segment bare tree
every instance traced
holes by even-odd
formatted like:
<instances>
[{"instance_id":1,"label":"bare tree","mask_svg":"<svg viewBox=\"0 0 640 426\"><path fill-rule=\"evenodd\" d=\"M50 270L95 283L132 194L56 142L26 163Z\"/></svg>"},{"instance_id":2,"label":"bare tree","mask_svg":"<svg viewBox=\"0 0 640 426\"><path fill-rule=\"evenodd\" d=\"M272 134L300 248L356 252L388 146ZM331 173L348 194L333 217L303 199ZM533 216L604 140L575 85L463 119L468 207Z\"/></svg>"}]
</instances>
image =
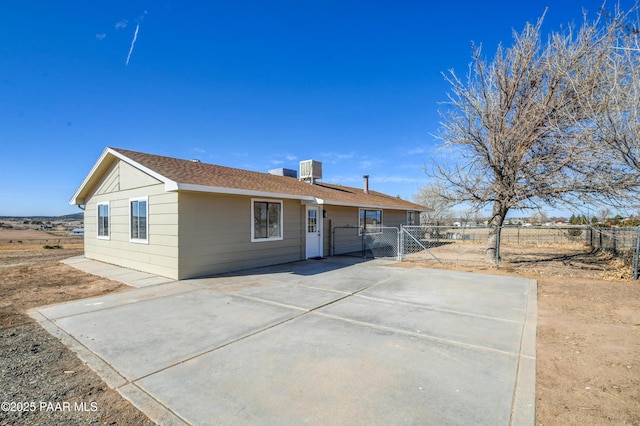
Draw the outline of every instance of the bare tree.
<instances>
[{"instance_id":1,"label":"bare tree","mask_svg":"<svg viewBox=\"0 0 640 426\"><path fill-rule=\"evenodd\" d=\"M532 215L530 219L531 222L537 224L541 225L545 225L549 220L548 215L545 211L541 210L539 210Z\"/></svg>"},{"instance_id":2,"label":"bare tree","mask_svg":"<svg viewBox=\"0 0 640 426\"><path fill-rule=\"evenodd\" d=\"M605 96L606 108L604 112L593 119L598 131L594 139L595 143L603 145L609 150L609 154L615 156L627 169L628 173L636 175L640 174L640 21L638 14L640 4L636 3L635 7L627 12L618 10L613 14L605 13L611 24L618 31L616 41L611 47L612 53L606 78L606 82L610 89Z\"/></svg>"},{"instance_id":3,"label":"bare tree","mask_svg":"<svg viewBox=\"0 0 640 426\"><path fill-rule=\"evenodd\" d=\"M428 206L431 210L422 213L421 223L436 225L440 225L446 222L450 222L453 217L452 207L455 203L446 197L442 196L443 190L438 183L431 183L419 189L419 192L413 196L413 201L421 205Z\"/></svg>"},{"instance_id":4,"label":"bare tree","mask_svg":"<svg viewBox=\"0 0 640 426\"><path fill-rule=\"evenodd\" d=\"M605 223L607 218L611 217L611 211L609 208L605 207L598 211L597 219L598 219L600 223Z\"/></svg>"},{"instance_id":5,"label":"bare tree","mask_svg":"<svg viewBox=\"0 0 640 426\"><path fill-rule=\"evenodd\" d=\"M602 113L603 104L597 102L609 88L603 75L610 72L611 45L616 41L617 33L611 24L605 25L598 19L593 22L584 21L579 31L572 26L550 35L546 43L541 42L542 17L536 24L527 24L521 33L514 33L514 44L509 50L499 46L493 60L488 63L483 57L481 47L474 47L469 72L464 80L451 71L444 76L451 86L447 111L441 112L442 120L439 137L443 142L444 161L434 161L426 173L441 182L440 188L447 188L441 195L451 200L473 203L478 210L492 204L491 229L486 250L487 260L494 260L499 243L497 232L510 209L536 209L561 202L567 203L612 201L638 182L631 182L617 162L603 154L603 150L594 151L592 119Z\"/></svg>"}]
</instances>

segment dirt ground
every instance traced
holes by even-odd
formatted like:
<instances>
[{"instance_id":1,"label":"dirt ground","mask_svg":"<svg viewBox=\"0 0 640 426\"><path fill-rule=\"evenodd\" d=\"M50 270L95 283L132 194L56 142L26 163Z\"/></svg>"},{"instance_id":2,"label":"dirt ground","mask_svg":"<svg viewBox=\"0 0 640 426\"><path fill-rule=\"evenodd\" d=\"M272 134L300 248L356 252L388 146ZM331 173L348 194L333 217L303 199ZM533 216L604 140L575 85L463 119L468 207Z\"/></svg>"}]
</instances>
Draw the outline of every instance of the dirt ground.
<instances>
[{"instance_id":1,"label":"dirt ground","mask_svg":"<svg viewBox=\"0 0 640 426\"><path fill-rule=\"evenodd\" d=\"M61 264L57 260L81 254L82 248L47 249L24 246L19 250L0 250L0 356L0 425L50 425L54 424L77 425L97 424L110 425L153 425L150 420L106 384L70 350L36 323L25 313L29 308L126 290L128 286L81 272L69 266Z\"/></svg>"},{"instance_id":2,"label":"dirt ground","mask_svg":"<svg viewBox=\"0 0 640 426\"><path fill-rule=\"evenodd\" d=\"M479 272L524 276L538 280L538 332L537 339L536 424L541 425L619 425L623 424L640 425L640 283L630 280L629 267L606 255L590 253L578 247L573 251L536 250L532 256L524 252L514 262L506 263L498 270L485 266L456 264L444 265L418 260L397 265L405 267L440 267ZM0 402L14 403L8 410L0 409L0 424L152 424L146 417L110 388L72 352L30 319L25 313L28 308L129 289L124 285L80 272L56 261L81 253L81 248L49 249L22 246L22 250L0 250L0 384ZM34 409L23 404L34 402Z\"/></svg>"}]
</instances>

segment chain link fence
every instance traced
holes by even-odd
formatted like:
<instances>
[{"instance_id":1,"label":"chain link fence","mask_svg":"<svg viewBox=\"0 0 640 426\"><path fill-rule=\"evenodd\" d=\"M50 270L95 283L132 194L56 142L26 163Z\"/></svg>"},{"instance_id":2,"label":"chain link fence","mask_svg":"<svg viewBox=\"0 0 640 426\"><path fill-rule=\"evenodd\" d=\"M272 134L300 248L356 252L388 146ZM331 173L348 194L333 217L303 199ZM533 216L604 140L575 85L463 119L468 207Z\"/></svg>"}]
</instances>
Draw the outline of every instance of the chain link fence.
<instances>
[{"instance_id":1,"label":"chain link fence","mask_svg":"<svg viewBox=\"0 0 640 426\"><path fill-rule=\"evenodd\" d=\"M362 229L360 227L342 226L332 227L332 255L346 255L367 258L392 258L400 260L399 237L400 228L392 227L376 227L370 230Z\"/></svg>"},{"instance_id":2,"label":"chain link fence","mask_svg":"<svg viewBox=\"0 0 640 426\"><path fill-rule=\"evenodd\" d=\"M607 252L612 256L623 260L633 274L634 279L638 279L638 273L640 253L640 228L623 228L569 227L502 227L498 228L478 227L462 227L421 225L401 227L401 241L399 257L404 260L433 261L464 266L484 266L488 264L497 267L507 264L516 265L533 264L552 260L569 264L572 259L586 253ZM500 241L499 245L489 247L490 236L493 231L496 235L493 241Z\"/></svg>"},{"instance_id":3,"label":"chain link fence","mask_svg":"<svg viewBox=\"0 0 640 426\"><path fill-rule=\"evenodd\" d=\"M614 256L621 258L632 267L634 279L638 280L639 276L640 250L640 227L632 228L609 228L591 227L585 230L585 234L592 249L605 251L610 253Z\"/></svg>"},{"instance_id":4,"label":"chain link fence","mask_svg":"<svg viewBox=\"0 0 640 426\"><path fill-rule=\"evenodd\" d=\"M419 225L420 226L378 227L371 230L365 230L358 227L342 226L332 228L331 254L356 256L366 258L391 258L408 261L423 261L474 267L531 266L545 262L553 262L568 265L575 265L580 257L604 252L617 259L622 260L635 279L639 278L640 256L640 228L602 228L585 226L555 227L502 227L498 228ZM490 240L501 241L499 245L489 247ZM594 262L598 259L593 255L589 262ZM598 265L585 265L596 269ZM493 231L495 238L490 238Z\"/></svg>"}]
</instances>

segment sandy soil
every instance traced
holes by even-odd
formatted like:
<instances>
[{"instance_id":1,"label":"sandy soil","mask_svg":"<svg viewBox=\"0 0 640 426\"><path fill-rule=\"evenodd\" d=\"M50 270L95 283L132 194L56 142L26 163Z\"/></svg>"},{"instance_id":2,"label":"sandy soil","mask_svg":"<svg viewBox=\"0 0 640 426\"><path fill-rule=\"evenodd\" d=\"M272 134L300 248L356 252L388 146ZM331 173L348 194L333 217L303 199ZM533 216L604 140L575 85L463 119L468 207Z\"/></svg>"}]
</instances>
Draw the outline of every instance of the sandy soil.
<instances>
[{"instance_id":1,"label":"sandy soil","mask_svg":"<svg viewBox=\"0 0 640 426\"><path fill-rule=\"evenodd\" d=\"M54 424L77 425L96 424L117 425L138 425L153 424L149 419L107 385L71 351L25 314L29 308L130 289L128 286L81 272L55 260L80 254L78 249L39 250L24 250L20 253L13 250L0 250L0 341L0 401L3 405L0 411L0 425L50 425Z\"/></svg>"},{"instance_id":2,"label":"sandy soil","mask_svg":"<svg viewBox=\"0 0 640 426\"><path fill-rule=\"evenodd\" d=\"M525 276L538 280L537 398L536 421L538 425L557 425L578 424L601 425L640 424L640 284L629 279L626 266L608 256L588 253L577 248L575 252L560 251L541 254L538 249L527 261L505 264L499 271L489 267L456 265L438 266L478 272ZM152 424L147 418L109 387L74 354L30 319L25 313L28 308L129 289L124 285L80 272L55 260L76 255L80 250L46 250L35 248L18 253L14 250L0 250L0 384L0 402L14 402L14 411L0 410L0 424ZM405 267L438 267L433 262L415 261L397 265ZM16 410L19 402L36 403L36 409ZM70 403L70 410L65 410L64 402Z\"/></svg>"}]
</instances>

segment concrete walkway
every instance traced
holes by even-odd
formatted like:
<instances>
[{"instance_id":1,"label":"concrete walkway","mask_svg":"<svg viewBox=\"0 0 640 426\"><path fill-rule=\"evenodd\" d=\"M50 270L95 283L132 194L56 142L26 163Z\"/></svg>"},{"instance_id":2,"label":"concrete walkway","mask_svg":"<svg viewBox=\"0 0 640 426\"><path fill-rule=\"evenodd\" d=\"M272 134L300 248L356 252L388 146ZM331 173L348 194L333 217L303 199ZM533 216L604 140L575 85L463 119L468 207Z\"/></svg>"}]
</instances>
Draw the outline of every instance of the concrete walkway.
<instances>
[{"instance_id":1,"label":"concrete walkway","mask_svg":"<svg viewBox=\"0 0 640 426\"><path fill-rule=\"evenodd\" d=\"M166 425L181 424L359 424L534 425L535 413L536 282L525 279L439 270L399 268L384 260L367 261L338 257L250 270L242 273L195 280L159 282L126 292L34 309L31 315L73 349L112 386L155 421ZM132 278L129 270L77 259L67 263L97 270L107 278L124 277L135 284L154 277Z\"/></svg>"},{"instance_id":2,"label":"concrete walkway","mask_svg":"<svg viewBox=\"0 0 640 426\"><path fill-rule=\"evenodd\" d=\"M137 288L160 284L163 284L176 281L169 278L124 268L86 258L83 256L77 256L62 260L62 263L72 266L84 272L123 283L130 286Z\"/></svg>"}]
</instances>

